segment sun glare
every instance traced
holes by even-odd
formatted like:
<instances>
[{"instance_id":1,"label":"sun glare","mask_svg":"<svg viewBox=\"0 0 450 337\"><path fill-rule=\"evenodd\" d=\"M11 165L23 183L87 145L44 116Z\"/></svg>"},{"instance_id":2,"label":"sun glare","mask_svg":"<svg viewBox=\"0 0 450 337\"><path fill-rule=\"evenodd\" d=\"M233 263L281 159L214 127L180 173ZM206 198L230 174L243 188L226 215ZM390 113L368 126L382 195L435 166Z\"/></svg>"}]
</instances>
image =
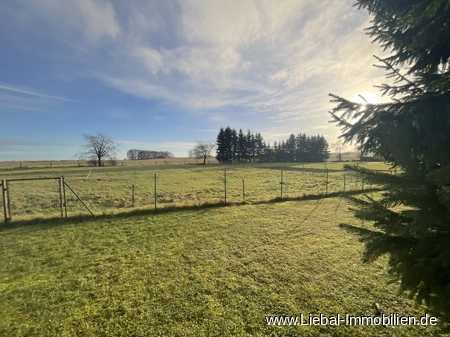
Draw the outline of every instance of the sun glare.
<instances>
[{"instance_id":1,"label":"sun glare","mask_svg":"<svg viewBox=\"0 0 450 337\"><path fill-rule=\"evenodd\" d=\"M352 101L366 105L367 104L375 104L380 103L381 99L380 96L372 92L366 91L364 91L360 93L355 95L352 97Z\"/></svg>"}]
</instances>

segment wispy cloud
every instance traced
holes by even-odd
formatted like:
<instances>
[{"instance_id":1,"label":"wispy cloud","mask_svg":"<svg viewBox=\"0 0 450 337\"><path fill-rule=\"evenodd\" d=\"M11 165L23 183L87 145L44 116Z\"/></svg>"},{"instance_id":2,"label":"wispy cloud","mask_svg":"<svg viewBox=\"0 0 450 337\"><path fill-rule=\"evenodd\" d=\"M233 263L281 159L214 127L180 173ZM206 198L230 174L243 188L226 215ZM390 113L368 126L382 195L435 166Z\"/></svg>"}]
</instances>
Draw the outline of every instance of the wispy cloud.
<instances>
[{"instance_id":1,"label":"wispy cloud","mask_svg":"<svg viewBox=\"0 0 450 337\"><path fill-rule=\"evenodd\" d=\"M372 54L383 54L363 32L370 17L352 6L352 1L285 0L281 1L265 0L204 0L140 0L130 1L108 0L17 0L19 8L13 12L21 29L39 27L54 40L72 48L84 50L82 55L77 54L77 68L65 73L91 80L125 94L150 101L160 100L180 113L200 118L212 129L228 124L244 128L258 128L272 141L281 138L292 132L323 133L333 139L339 131L329 124L329 92L351 97L359 93L374 92L373 85L380 83L383 74L372 66ZM71 99L0 83L0 105L26 109L39 100L43 105L52 102L64 102ZM181 143L175 143L184 149L193 144Z\"/></svg>"},{"instance_id":2,"label":"wispy cloud","mask_svg":"<svg viewBox=\"0 0 450 337\"><path fill-rule=\"evenodd\" d=\"M111 72L98 76L104 83L129 94L145 98L165 100L196 112L203 111L214 121L224 110L229 119L233 119L231 109L240 116L245 113L250 117L254 113L268 122L283 123L287 126L318 116L322 125L327 122L329 105L327 95L329 91L352 96L359 91L368 91L382 77L380 71L370 67L372 62L371 53L380 53L363 32L368 23L368 17L355 9L349 3L336 0L325 3L305 0L276 2L270 1L255 2L251 1L184 1L180 3L179 11L172 13L181 24L172 34L178 43L167 48L164 44L148 41L136 31L131 39L124 30L122 43L128 48L120 52L122 63ZM156 31L166 28L162 25L153 27ZM149 20L153 20L150 11Z\"/></svg>"},{"instance_id":3,"label":"wispy cloud","mask_svg":"<svg viewBox=\"0 0 450 337\"><path fill-rule=\"evenodd\" d=\"M37 112L47 111L55 107L68 102L77 102L74 100L66 97L51 95L32 89L8 84L4 83L0 83L0 114L12 111Z\"/></svg>"},{"instance_id":4,"label":"wispy cloud","mask_svg":"<svg viewBox=\"0 0 450 337\"><path fill-rule=\"evenodd\" d=\"M94 43L104 38L116 38L120 33L120 27L113 4L106 0L80 0L70 1L48 0L19 0L18 2L24 4L22 8L22 15L27 17L32 22L42 18L46 19L46 24L55 29L60 38L75 37L79 37L72 41L74 45L79 44L81 39Z\"/></svg>"},{"instance_id":5,"label":"wispy cloud","mask_svg":"<svg viewBox=\"0 0 450 337\"><path fill-rule=\"evenodd\" d=\"M22 95L35 97L37 98L53 100L62 101L75 101L73 100L65 97L49 95L32 90L6 84L0 83L0 91L5 91L11 93Z\"/></svg>"},{"instance_id":6,"label":"wispy cloud","mask_svg":"<svg viewBox=\"0 0 450 337\"><path fill-rule=\"evenodd\" d=\"M96 41L96 47L101 48L101 38L114 39L106 43L109 49L108 57L95 66L94 77L123 92L143 98L164 100L198 112L236 107L239 114L257 112L281 122L298 119L299 115L311 114L328 108L327 95L329 91L346 94L369 89L380 73L370 67L372 53L379 52L362 30L368 24L368 16L353 8L351 2L336 0L321 2L310 0L262 1L256 2L248 0L230 1L199 1L195 0L169 1L165 5L158 1L140 1L129 3L101 0L78 0L68 4L55 0L35 0L31 2L40 15L49 17L52 24L62 32L79 31L87 44Z\"/></svg>"}]
</instances>

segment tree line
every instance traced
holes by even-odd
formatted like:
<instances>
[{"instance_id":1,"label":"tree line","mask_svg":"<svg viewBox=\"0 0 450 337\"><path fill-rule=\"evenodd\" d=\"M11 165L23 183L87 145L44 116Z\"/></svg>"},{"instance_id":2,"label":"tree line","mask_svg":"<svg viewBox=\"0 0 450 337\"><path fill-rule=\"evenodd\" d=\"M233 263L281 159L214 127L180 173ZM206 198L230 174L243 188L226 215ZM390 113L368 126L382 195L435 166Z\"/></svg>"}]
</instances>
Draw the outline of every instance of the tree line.
<instances>
[{"instance_id":1,"label":"tree line","mask_svg":"<svg viewBox=\"0 0 450 337\"><path fill-rule=\"evenodd\" d=\"M218 161L222 163L241 162L313 162L324 161L329 157L328 144L324 136L320 135L308 136L302 133L297 135L291 134L288 139L273 143L273 145L266 143L260 133L254 133L249 130L245 133L241 129L238 131L229 127L221 128L217 136L216 147L216 157Z\"/></svg>"}]
</instances>

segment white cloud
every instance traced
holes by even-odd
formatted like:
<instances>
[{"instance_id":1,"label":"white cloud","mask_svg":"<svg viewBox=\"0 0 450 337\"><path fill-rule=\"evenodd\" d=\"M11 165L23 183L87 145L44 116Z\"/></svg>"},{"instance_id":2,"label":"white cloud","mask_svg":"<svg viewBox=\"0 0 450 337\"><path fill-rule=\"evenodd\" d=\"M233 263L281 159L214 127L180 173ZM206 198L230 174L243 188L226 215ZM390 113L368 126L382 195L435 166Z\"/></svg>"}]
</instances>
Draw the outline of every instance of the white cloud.
<instances>
[{"instance_id":1,"label":"white cloud","mask_svg":"<svg viewBox=\"0 0 450 337\"><path fill-rule=\"evenodd\" d=\"M116 20L115 12L111 4L107 2L99 0L79 0L74 2L73 2L80 15L82 21L81 23L85 28L85 32L87 35L95 40L104 36L115 37L119 34L120 30L118 22ZM66 1L63 5L67 6Z\"/></svg>"},{"instance_id":2,"label":"white cloud","mask_svg":"<svg viewBox=\"0 0 450 337\"><path fill-rule=\"evenodd\" d=\"M120 32L120 26L118 22L114 8L110 2L106 0L77 0L71 1L49 0L34 0L26 2L26 7L31 17L42 17L56 28L59 34L63 34L67 31L77 34L82 34L82 37L88 42L96 42L102 38L116 38ZM81 43L80 38L72 42Z\"/></svg>"},{"instance_id":3,"label":"white cloud","mask_svg":"<svg viewBox=\"0 0 450 337\"><path fill-rule=\"evenodd\" d=\"M353 7L351 1L333 0L326 1L306 0L261 1L243 0L188 0L146 1L138 0L130 2L99 0L60 1L56 0L33 0L34 8L63 32L80 32L85 40L93 45L87 52L94 57L98 48L106 46L108 53L102 54L101 63L95 56L87 67L86 76L93 76L109 86L128 94L147 99L159 99L176 105L193 113L208 117L211 125L216 126L235 122L237 127L246 128L257 122L260 129L264 129L276 136L299 130L329 133L333 138L338 131L328 124L328 92L352 97L359 92L373 91L372 86L381 80L381 72L371 67L373 54L382 53L362 31L368 24L367 14Z\"/></svg>"},{"instance_id":4,"label":"white cloud","mask_svg":"<svg viewBox=\"0 0 450 337\"><path fill-rule=\"evenodd\" d=\"M108 84L128 93L143 97L164 99L194 110L226 109L235 106L246 112L257 111L267 115L270 120L284 121L297 119L302 115L323 111L325 116L329 106L327 95L329 91L353 95L355 90L368 90L380 73L370 67L372 62L371 53L379 52L362 30L367 24L367 16L353 8L350 4L338 0L325 2L309 1L269 1L182 1L177 18L181 23L180 31L176 32L177 44L169 48L147 41L134 31L132 39L125 42L130 51L122 55L124 61L122 69L103 77ZM153 13L148 13L150 22ZM159 27L152 27L153 32Z\"/></svg>"},{"instance_id":5,"label":"white cloud","mask_svg":"<svg viewBox=\"0 0 450 337\"><path fill-rule=\"evenodd\" d=\"M136 58L141 60L141 61L145 67L151 74L155 75L164 70L163 65L163 57L160 52L154 49L147 47L138 47L133 51Z\"/></svg>"}]
</instances>

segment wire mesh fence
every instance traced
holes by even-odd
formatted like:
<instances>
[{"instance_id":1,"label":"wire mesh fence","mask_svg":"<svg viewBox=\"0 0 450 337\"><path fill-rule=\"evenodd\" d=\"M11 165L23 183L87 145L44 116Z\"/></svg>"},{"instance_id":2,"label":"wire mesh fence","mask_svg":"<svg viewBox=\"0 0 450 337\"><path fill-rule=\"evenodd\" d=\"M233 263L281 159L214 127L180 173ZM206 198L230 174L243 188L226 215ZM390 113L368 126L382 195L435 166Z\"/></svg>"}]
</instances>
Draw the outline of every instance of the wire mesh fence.
<instances>
[{"instance_id":1,"label":"wire mesh fence","mask_svg":"<svg viewBox=\"0 0 450 337\"><path fill-rule=\"evenodd\" d=\"M48 216L57 216L59 213L59 187L56 179L51 181L38 180L36 181L16 181L8 183L10 210L11 210L10 217L25 216L34 217L43 215ZM29 188L31 184L33 188Z\"/></svg>"},{"instance_id":2,"label":"wire mesh fence","mask_svg":"<svg viewBox=\"0 0 450 337\"><path fill-rule=\"evenodd\" d=\"M47 180L2 180L0 204L1 209L10 208L9 218L20 219L65 216L66 211L70 216L85 215L91 211L95 214L113 213L124 209L143 208L165 208L202 205L206 204L235 203L241 202L254 203L286 198L299 198L312 195L324 195L343 192L362 191L379 186L369 185L358 172L346 170L310 169L302 167L287 168L237 167L230 166L225 168L186 168L156 171L152 170L125 171L116 173L86 172L67 176L63 179L65 188L61 190L57 176ZM8 185L8 193L4 193L4 185Z\"/></svg>"}]
</instances>

